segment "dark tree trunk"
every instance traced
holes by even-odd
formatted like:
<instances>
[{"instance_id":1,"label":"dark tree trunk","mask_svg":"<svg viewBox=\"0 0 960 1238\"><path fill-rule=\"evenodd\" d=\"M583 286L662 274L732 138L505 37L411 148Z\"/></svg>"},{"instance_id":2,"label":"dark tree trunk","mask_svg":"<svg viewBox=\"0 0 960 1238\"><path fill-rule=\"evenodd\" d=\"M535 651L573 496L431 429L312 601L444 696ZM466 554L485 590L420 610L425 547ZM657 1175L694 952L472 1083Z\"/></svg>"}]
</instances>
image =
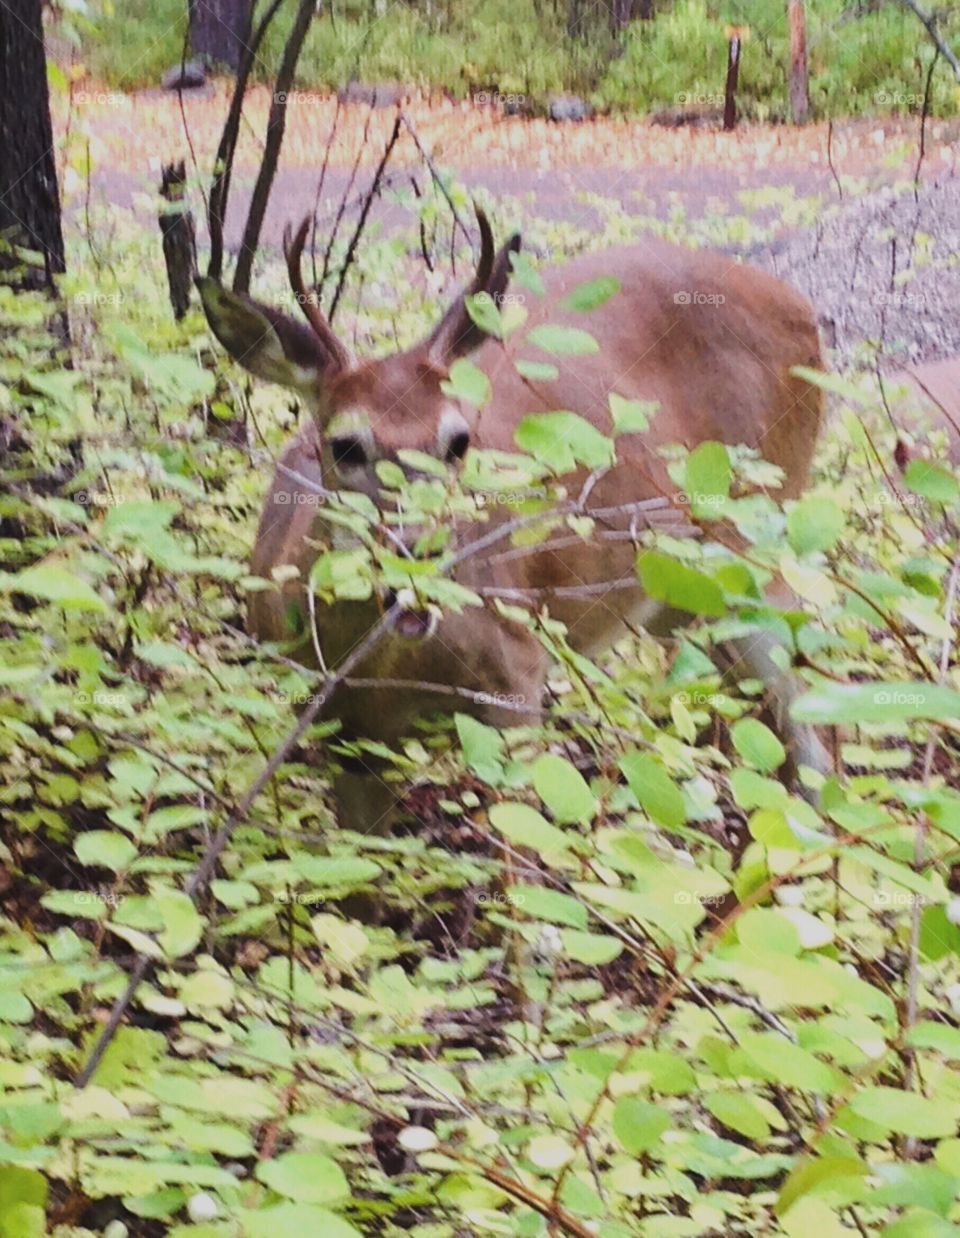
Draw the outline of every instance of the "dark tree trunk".
<instances>
[{"instance_id":1,"label":"dark tree trunk","mask_svg":"<svg viewBox=\"0 0 960 1238\"><path fill-rule=\"evenodd\" d=\"M739 32L730 33L728 41L728 58L724 106L723 125L724 131L731 131L736 127L737 119L736 94L738 86L739 69L741 49L741 37Z\"/></svg>"},{"instance_id":2,"label":"dark tree trunk","mask_svg":"<svg viewBox=\"0 0 960 1238\"><path fill-rule=\"evenodd\" d=\"M806 37L806 24L804 0L788 0L788 20L790 36L790 56L789 89L792 121L798 125L806 123L809 117L809 94Z\"/></svg>"},{"instance_id":3,"label":"dark tree trunk","mask_svg":"<svg viewBox=\"0 0 960 1238\"><path fill-rule=\"evenodd\" d=\"M226 65L233 73L239 69L244 46L250 38L252 0L188 0L191 48L194 55L211 63Z\"/></svg>"},{"instance_id":4,"label":"dark tree trunk","mask_svg":"<svg viewBox=\"0 0 960 1238\"><path fill-rule=\"evenodd\" d=\"M15 246L34 250L42 254L43 268L33 268L23 282L32 286L52 286L52 274L66 270L48 93L40 0L5 0L0 5L0 235Z\"/></svg>"}]
</instances>

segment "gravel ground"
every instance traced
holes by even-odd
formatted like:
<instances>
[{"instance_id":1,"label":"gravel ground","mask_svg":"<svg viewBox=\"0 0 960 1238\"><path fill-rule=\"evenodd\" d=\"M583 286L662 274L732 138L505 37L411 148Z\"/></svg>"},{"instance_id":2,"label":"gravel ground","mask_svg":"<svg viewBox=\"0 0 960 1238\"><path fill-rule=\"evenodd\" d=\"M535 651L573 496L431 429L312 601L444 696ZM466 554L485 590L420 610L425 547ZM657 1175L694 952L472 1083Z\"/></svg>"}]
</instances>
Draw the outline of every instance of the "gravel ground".
<instances>
[{"instance_id":1,"label":"gravel ground","mask_svg":"<svg viewBox=\"0 0 960 1238\"><path fill-rule=\"evenodd\" d=\"M828 344L832 342L842 358L852 358L864 341L882 342L884 368L894 369L910 363L935 361L960 355L960 173L943 172L939 178L922 185L916 197L913 188L884 188L859 198L846 197L825 212L815 229L794 236L751 258L806 293L817 308Z\"/></svg>"}]
</instances>

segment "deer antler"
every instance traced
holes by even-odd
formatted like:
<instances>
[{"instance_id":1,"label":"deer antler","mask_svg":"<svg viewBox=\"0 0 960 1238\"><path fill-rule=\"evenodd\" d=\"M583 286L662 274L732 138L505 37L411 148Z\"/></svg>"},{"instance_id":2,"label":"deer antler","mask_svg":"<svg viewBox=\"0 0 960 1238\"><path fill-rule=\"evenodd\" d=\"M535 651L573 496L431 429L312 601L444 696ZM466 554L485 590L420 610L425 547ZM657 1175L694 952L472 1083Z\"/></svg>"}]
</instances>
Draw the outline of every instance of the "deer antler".
<instances>
[{"instance_id":1,"label":"deer antler","mask_svg":"<svg viewBox=\"0 0 960 1238\"><path fill-rule=\"evenodd\" d=\"M483 209L475 203L474 207L480 232L481 250L474 277L470 285L459 295L427 341L429 353L444 365L453 357L464 356L484 341L485 333L471 319L465 307L466 299L484 291L496 300L506 289L510 273L510 255L520 250L520 236L514 233L498 252L495 248L491 225Z\"/></svg>"},{"instance_id":2,"label":"deer antler","mask_svg":"<svg viewBox=\"0 0 960 1238\"><path fill-rule=\"evenodd\" d=\"M340 368L346 367L349 362L347 353L320 309L315 293L310 293L306 290L301 267L302 255L311 220L309 214L302 221L295 235L291 231L289 223L284 229L283 248L291 287L310 326L333 362Z\"/></svg>"},{"instance_id":3,"label":"deer antler","mask_svg":"<svg viewBox=\"0 0 960 1238\"><path fill-rule=\"evenodd\" d=\"M473 295L486 289L492 273L495 257L495 250L493 233L488 217L481 207L474 204L481 241L481 253L477 264L476 273L467 295Z\"/></svg>"}]
</instances>

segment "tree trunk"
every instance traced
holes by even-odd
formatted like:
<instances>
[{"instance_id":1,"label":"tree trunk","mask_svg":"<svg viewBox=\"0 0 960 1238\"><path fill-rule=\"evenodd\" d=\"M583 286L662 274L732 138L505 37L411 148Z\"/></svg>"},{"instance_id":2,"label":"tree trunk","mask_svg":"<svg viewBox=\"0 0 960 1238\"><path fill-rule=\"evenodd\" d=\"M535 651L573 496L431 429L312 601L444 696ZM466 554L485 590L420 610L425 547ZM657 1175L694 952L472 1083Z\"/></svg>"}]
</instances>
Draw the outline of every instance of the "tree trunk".
<instances>
[{"instance_id":1,"label":"tree trunk","mask_svg":"<svg viewBox=\"0 0 960 1238\"><path fill-rule=\"evenodd\" d=\"M731 131L735 129L737 119L736 94L738 86L739 68L741 49L741 36L739 31L732 31L728 37L728 62L725 86L723 127L725 131Z\"/></svg>"},{"instance_id":2,"label":"tree trunk","mask_svg":"<svg viewBox=\"0 0 960 1238\"><path fill-rule=\"evenodd\" d=\"M809 99L805 9L804 0L788 0L788 17L790 41L790 63L789 86L791 113L794 124L805 124L809 117Z\"/></svg>"},{"instance_id":3,"label":"tree trunk","mask_svg":"<svg viewBox=\"0 0 960 1238\"><path fill-rule=\"evenodd\" d=\"M40 0L4 0L0 5L0 235L17 247L25 247L42 255L43 268L33 267L22 282L32 287L52 286L52 274L66 270L48 93Z\"/></svg>"},{"instance_id":4,"label":"tree trunk","mask_svg":"<svg viewBox=\"0 0 960 1238\"><path fill-rule=\"evenodd\" d=\"M188 0L191 48L194 55L207 61L227 66L234 73L239 69L243 48L250 36L252 7L251 0Z\"/></svg>"}]
</instances>

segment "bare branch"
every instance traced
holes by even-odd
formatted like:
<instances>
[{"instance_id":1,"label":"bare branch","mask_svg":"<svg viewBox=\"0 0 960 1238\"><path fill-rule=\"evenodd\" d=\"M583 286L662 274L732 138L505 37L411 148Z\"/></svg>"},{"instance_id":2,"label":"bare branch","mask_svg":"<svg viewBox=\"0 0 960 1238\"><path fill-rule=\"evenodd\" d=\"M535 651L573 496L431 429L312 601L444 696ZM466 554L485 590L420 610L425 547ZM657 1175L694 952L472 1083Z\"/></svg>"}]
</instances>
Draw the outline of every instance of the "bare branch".
<instances>
[{"instance_id":1,"label":"bare branch","mask_svg":"<svg viewBox=\"0 0 960 1238\"><path fill-rule=\"evenodd\" d=\"M959 84L960 82L960 60L943 38L939 30L936 15L928 13L914 0L900 0L901 4L915 15L924 26L938 51L950 65Z\"/></svg>"}]
</instances>

